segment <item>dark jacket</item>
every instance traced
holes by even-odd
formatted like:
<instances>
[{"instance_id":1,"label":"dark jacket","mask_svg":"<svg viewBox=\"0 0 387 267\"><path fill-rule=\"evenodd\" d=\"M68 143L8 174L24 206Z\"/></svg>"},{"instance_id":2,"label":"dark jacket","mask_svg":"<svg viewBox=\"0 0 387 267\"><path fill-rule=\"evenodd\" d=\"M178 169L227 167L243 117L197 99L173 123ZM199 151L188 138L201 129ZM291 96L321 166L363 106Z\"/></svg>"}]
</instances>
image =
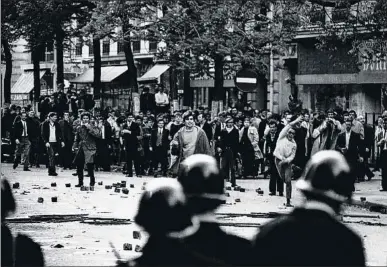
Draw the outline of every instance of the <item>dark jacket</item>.
<instances>
[{"instance_id":1,"label":"dark jacket","mask_svg":"<svg viewBox=\"0 0 387 267\"><path fill-rule=\"evenodd\" d=\"M155 103L155 95L151 93L142 93L140 96L140 110L144 113L146 113L149 109L149 111L154 112L156 104Z\"/></svg>"},{"instance_id":2,"label":"dark jacket","mask_svg":"<svg viewBox=\"0 0 387 267\"><path fill-rule=\"evenodd\" d=\"M49 127L50 122L48 121L46 121L42 123L41 130L41 135L44 142L45 143L49 142L50 126ZM63 141L62 136L63 136L61 130L60 126L58 122L56 122L54 123L55 127L56 131L55 130L56 138L57 142L61 142Z\"/></svg>"},{"instance_id":3,"label":"dark jacket","mask_svg":"<svg viewBox=\"0 0 387 267\"><path fill-rule=\"evenodd\" d=\"M112 144L113 137L113 133L112 128L109 122L105 121L103 122L104 128L104 138L106 139L104 139L106 143L110 145L111 144ZM102 127L101 129L101 139L99 140L103 140L102 137Z\"/></svg>"},{"instance_id":4,"label":"dark jacket","mask_svg":"<svg viewBox=\"0 0 387 267\"><path fill-rule=\"evenodd\" d=\"M65 120L60 120L59 123L61 130L62 134L62 138L63 142L68 143L72 143L74 138L73 134L73 130L72 125L71 123Z\"/></svg>"},{"instance_id":5,"label":"dark jacket","mask_svg":"<svg viewBox=\"0 0 387 267\"><path fill-rule=\"evenodd\" d=\"M265 152L264 152L267 156L272 157L275 149L276 145L280 132L281 131L277 130L274 136L274 139L272 139L271 134L270 132L265 138L265 143L266 141L265 148Z\"/></svg>"},{"instance_id":6,"label":"dark jacket","mask_svg":"<svg viewBox=\"0 0 387 267\"><path fill-rule=\"evenodd\" d=\"M95 125L91 125L89 130L85 125L81 125L77 127L73 147L73 149L77 151L74 161L76 163L81 159L82 151L84 156L85 162L86 164L90 163L94 163L94 156L96 152L97 148L97 141L101 136L101 132L99 128Z\"/></svg>"},{"instance_id":7,"label":"dark jacket","mask_svg":"<svg viewBox=\"0 0 387 267\"><path fill-rule=\"evenodd\" d=\"M253 242L255 254L254 260L251 264L255 266L365 266L365 259L362 241L358 235L324 211L299 208L297 208L289 214L274 220L261 227L258 234Z\"/></svg>"},{"instance_id":8,"label":"dark jacket","mask_svg":"<svg viewBox=\"0 0 387 267\"><path fill-rule=\"evenodd\" d=\"M238 152L239 150L239 132L234 126L233 129L232 129L229 134L226 129L223 129L220 134L220 139L218 142L218 147L220 147L223 151L227 148L230 148L234 153L234 154Z\"/></svg>"},{"instance_id":9,"label":"dark jacket","mask_svg":"<svg viewBox=\"0 0 387 267\"><path fill-rule=\"evenodd\" d=\"M127 123L126 121L123 125L123 130L128 130L132 133L121 133L126 149L135 150L136 152L139 142L138 137L141 136L141 131L139 125L138 125L134 122L131 123L130 128Z\"/></svg>"},{"instance_id":10,"label":"dark jacket","mask_svg":"<svg viewBox=\"0 0 387 267\"><path fill-rule=\"evenodd\" d=\"M347 160L353 164L357 161L360 156L363 156L364 153L364 149L362 143L363 143L360 137L360 135L352 131L351 132L349 141L349 145L348 149L344 155ZM336 150L340 151L341 153L341 149L346 147L346 134L347 133L343 132L339 134L336 145Z\"/></svg>"},{"instance_id":11,"label":"dark jacket","mask_svg":"<svg viewBox=\"0 0 387 267\"><path fill-rule=\"evenodd\" d=\"M168 138L169 136L169 132L168 130L164 128L162 134L161 146L165 149L168 150L168 149L170 142ZM159 128L155 128L157 129L152 129L151 138L151 142L150 146L154 149L156 148L157 139L159 130Z\"/></svg>"},{"instance_id":12,"label":"dark jacket","mask_svg":"<svg viewBox=\"0 0 387 267\"><path fill-rule=\"evenodd\" d=\"M29 139L33 138L33 137L37 136L35 124L30 120L26 118L27 134ZM23 125L21 120L19 121L17 121L14 125L14 135L15 139L19 139L22 137L23 131Z\"/></svg>"},{"instance_id":13,"label":"dark jacket","mask_svg":"<svg viewBox=\"0 0 387 267\"><path fill-rule=\"evenodd\" d=\"M211 141L213 137L213 131L211 125L207 122L205 122L203 126L203 127L200 126L202 125L198 124L198 127L202 128L203 129L203 130L206 134L208 140Z\"/></svg>"},{"instance_id":14,"label":"dark jacket","mask_svg":"<svg viewBox=\"0 0 387 267\"><path fill-rule=\"evenodd\" d=\"M367 153L364 151L365 156L368 157L370 156L372 147L374 146L375 134L373 127L367 124L365 124L364 127L364 139L363 143L364 145L364 149L367 148L369 149L369 152Z\"/></svg>"}]
</instances>

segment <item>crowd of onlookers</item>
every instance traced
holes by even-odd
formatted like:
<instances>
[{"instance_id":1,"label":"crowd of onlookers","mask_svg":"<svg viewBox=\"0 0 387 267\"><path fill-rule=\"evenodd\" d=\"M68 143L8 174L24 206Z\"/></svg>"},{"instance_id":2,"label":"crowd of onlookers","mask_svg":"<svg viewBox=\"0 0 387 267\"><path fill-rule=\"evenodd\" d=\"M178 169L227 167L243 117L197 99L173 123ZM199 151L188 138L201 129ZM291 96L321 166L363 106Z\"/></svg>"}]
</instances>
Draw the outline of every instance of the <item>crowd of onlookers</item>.
<instances>
[{"instance_id":1,"label":"crowd of onlookers","mask_svg":"<svg viewBox=\"0 0 387 267\"><path fill-rule=\"evenodd\" d=\"M385 166L384 148L379 142L385 138L384 118L381 114L375 122L366 122L364 115L357 115L355 111L346 111L328 110L324 112L312 112L302 109L302 103L290 99L289 109L281 114L274 114L267 110L254 110L249 102L243 107L233 107L214 115L208 108L200 107L196 110L185 110L170 112L169 98L162 87L157 88L159 93L151 94L145 86L140 97L140 111L134 114L118 108L107 107L103 109L95 108L93 98L84 91L77 95L69 90L66 94L61 91L43 99L39 105L40 119L31 107L19 107L12 105L3 109L2 120L2 137L10 139L11 152L16 150L15 162L23 161L25 170L32 166L49 165L50 158L48 154L42 126L45 121L50 121L50 114L56 114L53 118L58 124L58 131L62 142L54 152L56 164L65 169L70 169L74 167L73 161L74 157L73 145L78 126L83 124L81 117L85 111L91 111L90 123L100 131L98 138L94 137L96 145L94 164L97 170L111 171L113 165L115 170L121 170L129 176L133 176L133 164L136 176L149 175L176 176L177 171L174 167L178 153L172 143L178 143L177 132L188 123L192 123L204 131L209 147L209 153L216 157L225 175L232 185L236 185L236 178L270 178L270 194L284 195L284 182L288 187L292 187L290 181L300 176L309 157L322 150L337 150L346 155L347 159L356 171L357 182L361 182L374 176L373 172ZM24 146L15 143L15 129L20 129L23 116L27 122L29 144ZM382 184L383 191L387 189L385 173ZM289 200L292 188L286 188L286 195ZM349 130L355 134L349 142L348 134ZM374 170L370 171L370 163L374 164Z\"/></svg>"}]
</instances>

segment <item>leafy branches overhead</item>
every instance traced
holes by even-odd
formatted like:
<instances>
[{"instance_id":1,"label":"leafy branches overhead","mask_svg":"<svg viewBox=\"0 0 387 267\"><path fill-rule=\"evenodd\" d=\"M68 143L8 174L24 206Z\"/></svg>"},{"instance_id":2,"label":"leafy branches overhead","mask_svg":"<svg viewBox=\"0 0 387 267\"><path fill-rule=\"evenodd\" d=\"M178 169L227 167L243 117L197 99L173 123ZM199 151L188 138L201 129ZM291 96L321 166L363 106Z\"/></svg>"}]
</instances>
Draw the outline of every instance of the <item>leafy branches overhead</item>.
<instances>
[{"instance_id":1,"label":"leafy branches overhead","mask_svg":"<svg viewBox=\"0 0 387 267\"><path fill-rule=\"evenodd\" d=\"M284 43L292 38L296 28L299 24L299 18L296 14L302 4L295 0L282 1L282 5L277 5L278 1L250 0L229 0L225 1L215 0L187 0L168 5L167 12L149 30L149 38L164 42L166 46L158 55L167 59L178 68L189 67L192 71L200 76L207 75L211 76L213 72L214 60L217 57L222 59L225 69L234 70L240 66L253 66L262 74L267 74L268 54L271 49L281 51Z\"/></svg>"}]
</instances>

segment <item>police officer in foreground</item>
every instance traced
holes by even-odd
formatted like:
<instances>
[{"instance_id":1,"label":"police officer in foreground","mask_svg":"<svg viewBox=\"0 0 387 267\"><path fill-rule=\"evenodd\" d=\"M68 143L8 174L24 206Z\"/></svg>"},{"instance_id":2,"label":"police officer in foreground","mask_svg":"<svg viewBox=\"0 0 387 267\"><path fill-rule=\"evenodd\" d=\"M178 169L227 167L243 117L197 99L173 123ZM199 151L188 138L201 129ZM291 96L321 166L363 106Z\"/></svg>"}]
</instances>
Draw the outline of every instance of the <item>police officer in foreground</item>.
<instances>
[{"instance_id":1,"label":"police officer in foreground","mask_svg":"<svg viewBox=\"0 0 387 267\"><path fill-rule=\"evenodd\" d=\"M19 234L14 238L10 230L5 221L5 220L8 215L16 210L16 203L10 186L8 182L5 178L1 178L1 266L44 266L44 257L40 245L36 243L31 239L25 235Z\"/></svg>"},{"instance_id":2,"label":"police officer in foreground","mask_svg":"<svg viewBox=\"0 0 387 267\"><path fill-rule=\"evenodd\" d=\"M307 198L302 206L293 210L290 214L274 220L263 226L254 240L254 249L260 256L255 258L254 265L273 266L365 266L365 259L363 245L361 238L338 220L343 203L351 199L354 180L351 176L350 167L343 155L335 151L325 151L316 152L307 165L303 176L296 185Z\"/></svg>"},{"instance_id":3,"label":"police officer in foreground","mask_svg":"<svg viewBox=\"0 0 387 267\"><path fill-rule=\"evenodd\" d=\"M199 258L203 260L203 265L221 266L244 265L250 265L249 260L251 256L251 243L247 240L237 236L226 233L220 227L216 220L214 212L224 201L224 178L221 174L216 161L213 157L201 154L196 154L189 157L182 162L178 179L182 186L187 197L189 210L200 222L200 228L193 234L184 238L184 246Z\"/></svg>"},{"instance_id":4,"label":"police officer in foreground","mask_svg":"<svg viewBox=\"0 0 387 267\"><path fill-rule=\"evenodd\" d=\"M128 263L129 266L192 266L205 265L206 262L204 262L183 245L184 238L193 234L199 229L199 222L192 217L187 207L187 200L181 185L176 179L166 178L161 178L149 182L141 198L138 211L134 221L145 230L149 233L149 238L143 249L143 254L138 258ZM116 266L126 266L122 262Z\"/></svg>"}]
</instances>

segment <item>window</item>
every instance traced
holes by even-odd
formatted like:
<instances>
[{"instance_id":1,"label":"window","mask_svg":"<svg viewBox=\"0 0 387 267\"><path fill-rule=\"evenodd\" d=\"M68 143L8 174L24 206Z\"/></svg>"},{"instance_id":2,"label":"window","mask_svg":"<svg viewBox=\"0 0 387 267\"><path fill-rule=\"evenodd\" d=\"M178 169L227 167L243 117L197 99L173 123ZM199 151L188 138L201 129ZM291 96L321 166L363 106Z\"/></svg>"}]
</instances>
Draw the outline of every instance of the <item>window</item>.
<instances>
[{"instance_id":1,"label":"window","mask_svg":"<svg viewBox=\"0 0 387 267\"><path fill-rule=\"evenodd\" d=\"M94 50L93 45L93 40L92 40L90 41L89 42L89 46L88 44L89 50L89 56L93 56L94 54L93 48Z\"/></svg>"},{"instance_id":2,"label":"window","mask_svg":"<svg viewBox=\"0 0 387 267\"><path fill-rule=\"evenodd\" d=\"M109 55L110 51L110 40L104 40L103 43L102 50L102 54L105 55Z\"/></svg>"},{"instance_id":3,"label":"window","mask_svg":"<svg viewBox=\"0 0 387 267\"><path fill-rule=\"evenodd\" d=\"M50 61L54 61L54 46L52 42L51 43L47 43L45 51L45 61L50 62Z\"/></svg>"},{"instance_id":4,"label":"window","mask_svg":"<svg viewBox=\"0 0 387 267\"><path fill-rule=\"evenodd\" d=\"M82 49L83 45L82 42L78 41L76 44L75 49L75 55L78 56L82 56Z\"/></svg>"},{"instance_id":5,"label":"window","mask_svg":"<svg viewBox=\"0 0 387 267\"><path fill-rule=\"evenodd\" d=\"M342 9L337 8L332 11L332 21L336 23L345 22L347 21L350 15L350 13L349 9L345 8L340 8Z\"/></svg>"},{"instance_id":6,"label":"window","mask_svg":"<svg viewBox=\"0 0 387 267\"><path fill-rule=\"evenodd\" d=\"M156 52L157 50L157 42L155 41L149 41L149 52Z\"/></svg>"},{"instance_id":7,"label":"window","mask_svg":"<svg viewBox=\"0 0 387 267\"><path fill-rule=\"evenodd\" d=\"M133 52L135 53L139 53L141 50L141 45L140 41L133 41L132 46L133 44Z\"/></svg>"},{"instance_id":8,"label":"window","mask_svg":"<svg viewBox=\"0 0 387 267\"><path fill-rule=\"evenodd\" d=\"M118 41L117 44L117 53L120 54L124 52L124 42L122 41Z\"/></svg>"}]
</instances>

